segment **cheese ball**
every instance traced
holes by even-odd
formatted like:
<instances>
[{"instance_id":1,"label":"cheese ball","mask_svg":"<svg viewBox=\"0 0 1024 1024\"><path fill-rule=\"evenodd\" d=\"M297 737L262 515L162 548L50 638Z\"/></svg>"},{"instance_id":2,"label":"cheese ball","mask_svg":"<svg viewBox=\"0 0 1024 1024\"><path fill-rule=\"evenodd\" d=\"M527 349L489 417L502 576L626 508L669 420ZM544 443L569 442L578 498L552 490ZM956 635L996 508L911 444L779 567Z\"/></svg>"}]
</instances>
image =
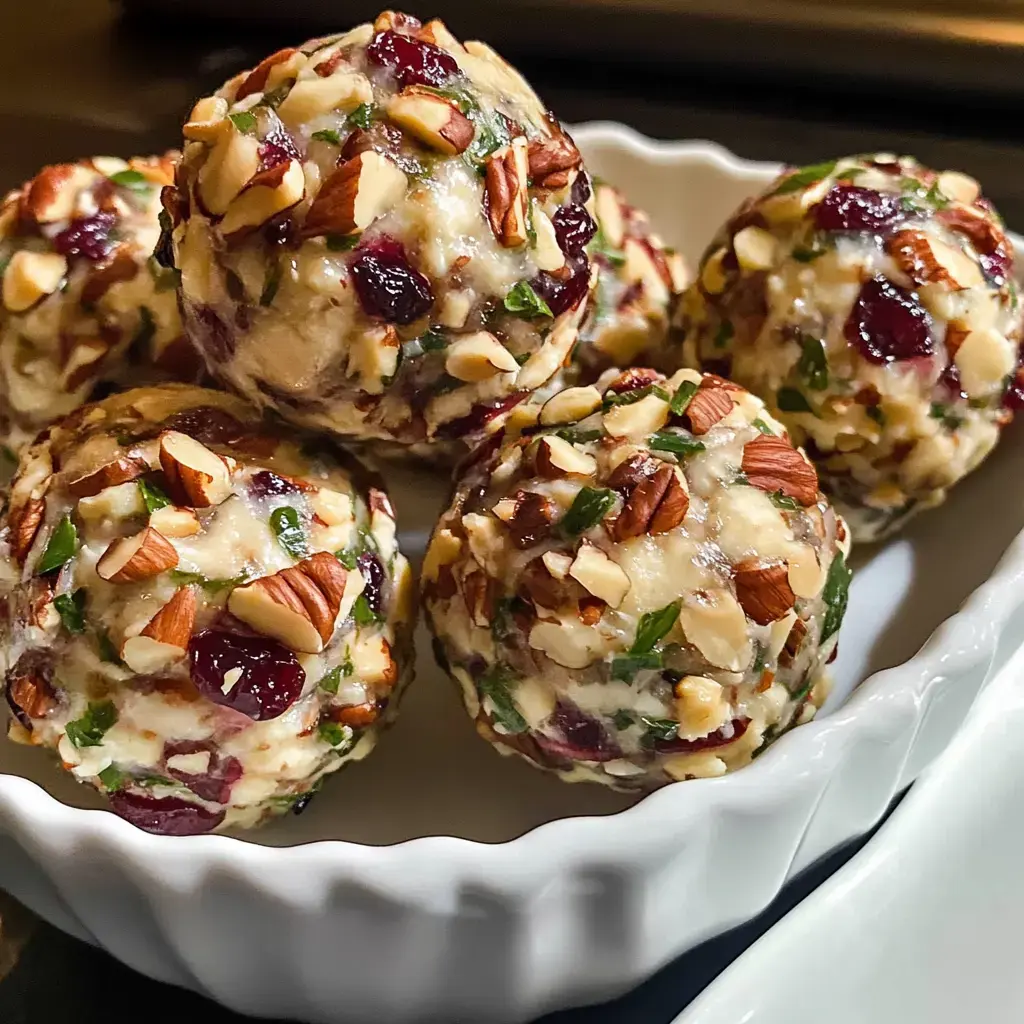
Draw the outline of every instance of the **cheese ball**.
<instances>
[{"instance_id":1,"label":"cheese ball","mask_svg":"<svg viewBox=\"0 0 1024 1024\"><path fill-rule=\"evenodd\" d=\"M668 372L679 367L678 344L673 343L672 319L691 276L681 255L665 243L652 228L648 214L629 203L616 187L602 180L594 185L595 200L594 209L598 230L588 248L597 271L595 289L571 363L560 377L563 386L593 382L604 371L612 367L653 366Z\"/></svg>"},{"instance_id":2,"label":"cheese ball","mask_svg":"<svg viewBox=\"0 0 1024 1024\"><path fill-rule=\"evenodd\" d=\"M13 740L56 750L66 771L106 795L113 810L148 832L179 835L253 826L287 809L301 809L326 775L369 754L411 673L409 566L397 547L394 514L385 491L358 466L325 447L315 449L266 426L254 411L232 396L180 384L133 390L81 408L53 426L23 453L6 518L0 522L0 577L13 577L0 627Z\"/></svg>"},{"instance_id":3,"label":"cheese ball","mask_svg":"<svg viewBox=\"0 0 1024 1024\"><path fill-rule=\"evenodd\" d=\"M590 290L591 188L577 148L519 74L482 42L459 43L442 24L385 11L375 23L276 52L197 103L184 130L186 143L176 191L168 199L186 325L215 376L251 401L295 423L355 439L381 438L405 444L475 435L555 374L573 348Z\"/></svg>"},{"instance_id":4,"label":"cheese ball","mask_svg":"<svg viewBox=\"0 0 1024 1024\"><path fill-rule=\"evenodd\" d=\"M193 377L199 364L182 332L175 294L176 274L152 259L160 234L160 190L173 180L174 153L159 157L123 159L105 156L46 167L0 203L0 440L8 460L41 429L86 401L98 382L125 375L124 365L128 357L135 361L134 380L141 368L150 375L157 372Z\"/></svg>"},{"instance_id":5,"label":"cheese ball","mask_svg":"<svg viewBox=\"0 0 1024 1024\"><path fill-rule=\"evenodd\" d=\"M423 597L441 663L457 681L479 732L504 753L516 753L570 781L592 780L623 790L649 789L676 780L720 775L744 765L783 731L810 718L828 690L823 668L835 650L850 578L846 527L819 490L815 470L755 396L719 377L682 369L669 379L652 370L634 369L556 394L545 404L533 429L481 447L466 468L432 536L423 567Z\"/></svg>"},{"instance_id":6,"label":"cheese ball","mask_svg":"<svg viewBox=\"0 0 1024 1024\"><path fill-rule=\"evenodd\" d=\"M1007 395L1017 369L1021 317L1013 274L1013 251L998 216L974 180L956 171L937 173L908 158L883 155L842 159L786 172L759 196L743 204L709 247L682 308L686 363L727 375L760 396L815 462L824 489L848 519L856 540L873 541L898 528L912 513L940 504L949 488L975 468L995 446L1017 389Z\"/></svg>"}]
</instances>

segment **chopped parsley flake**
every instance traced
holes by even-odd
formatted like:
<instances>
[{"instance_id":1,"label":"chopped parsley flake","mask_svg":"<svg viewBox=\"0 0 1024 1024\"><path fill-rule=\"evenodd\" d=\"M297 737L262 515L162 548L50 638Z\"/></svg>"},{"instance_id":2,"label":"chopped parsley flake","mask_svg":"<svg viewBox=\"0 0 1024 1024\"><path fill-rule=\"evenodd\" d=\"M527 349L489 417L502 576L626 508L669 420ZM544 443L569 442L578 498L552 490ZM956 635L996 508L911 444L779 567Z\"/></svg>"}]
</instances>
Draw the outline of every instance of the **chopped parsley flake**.
<instances>
[{"instance_id":1,"label":"chopped parsley flake","mask_svg":"<svg viewBox=\"0 0 1024 1024\"><path fill-rule=\"evenodd\" d=\"M104 735L118 720L116 708L110 700L101 702L90 702L86 712L82 717L67 724L65 732L69 740L78 748L97 746L101 745Z\"/></svg>"}]
</instances>

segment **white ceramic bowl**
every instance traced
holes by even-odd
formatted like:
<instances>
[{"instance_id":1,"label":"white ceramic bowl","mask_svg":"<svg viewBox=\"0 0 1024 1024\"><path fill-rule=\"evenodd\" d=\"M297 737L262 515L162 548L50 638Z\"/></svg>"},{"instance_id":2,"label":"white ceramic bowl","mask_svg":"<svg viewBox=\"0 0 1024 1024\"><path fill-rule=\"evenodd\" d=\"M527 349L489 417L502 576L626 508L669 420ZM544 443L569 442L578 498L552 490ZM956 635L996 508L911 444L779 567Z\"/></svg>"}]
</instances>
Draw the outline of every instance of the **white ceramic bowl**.
<instances>
[{"instance_id":1,"label":"white ceramic bowl","mask_svg":"<svg viewBox=\"0 0 1024 1024\"><path fill-rule=\"evenodd\" d=\"M454 688L433 664L426 635L419 636L419 674L396 726L373 756L332 781L305 814L249 837L155 838L98 808L91 791L75 786L38 751L0 746L0 884L45 917L153 977L199 990L242 1012L316 1022L454 1020L521 1021L549 1009L611 997L634 985L689 947L758 913L790 877L839 843L870 828L892 799L946 745L988 675L1024 637L1024 543L1024 452L1019 431L1012 431L999 450L940 510L922 515L899 540L861 553L841 642L834 698L818 720L787 735L747 769L729 777L671 785L639 802L588 785L570 786L496 753L474 735ZM742 161L707 143L659 144L614 125L590 125L576 134L595 171L622 184L692 261L737 201L762 186L777 168ZM408 553L418 555L447 488L437 473L389 470Z\"/></svg>"}]
</instances>

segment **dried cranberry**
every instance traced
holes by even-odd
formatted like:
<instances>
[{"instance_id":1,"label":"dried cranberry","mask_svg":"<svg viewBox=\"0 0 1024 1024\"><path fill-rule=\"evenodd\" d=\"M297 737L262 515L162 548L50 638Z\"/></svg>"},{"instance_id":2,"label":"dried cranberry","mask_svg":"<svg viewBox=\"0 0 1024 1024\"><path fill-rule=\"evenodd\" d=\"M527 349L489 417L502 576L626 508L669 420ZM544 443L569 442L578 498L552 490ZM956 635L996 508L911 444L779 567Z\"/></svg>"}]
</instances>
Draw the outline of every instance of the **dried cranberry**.
<instances>
[{"instance_id":1,"label":"dried cranberry","mask_svg":"<svg viewBox=\"0 0 1024 1024\"><path fill-rule=\"evenodd\" d=\"M367 48L366 56L371 63L394 70L401 87L416 84L437 87L443 86L454 76L460 73L459 65L451 55L435 45L388 30L377 35Z\"/></svg>"},{"instance_id":2,"label":"dried cranberry","mask_svg":"<svg viewBox=\"0 0 1024 1024\"><path fill-rule=\"evenodd\" d=\"M265 171L293 159L298 160L300 155L292 137L284 127L278 123L268 133L259 147L258 154L260 161L259 171Z\"/></svg>"},{"instance_id":3,"label":"dried cranberry","mask_svg":"<svg viewBox=\"0 0 1024 1024\"><path fill-rule=\"evenodd\" d=\"M573 204L558 209L552 217L552 221L558 243L563 253L575 256L582 254L585 247L595 235L597 228L595 221L582 205Z\"/></svg>"},{"instance_id":4,"label":"dried cranberry","mask_svg":"<svg viewBox=\"0 0 1024 1024\"><path fill-rule=\"evenodd\" d=\"M737 718L732 720L731 725L726 725L704 737L692 739L675 738L655 741L654 748L658 753L684 753L714 748L730 743L739 738L745 733L749 724L749 720L745 718Z\"/></svg>"},{"instance_id":5,"label":"dried cranberry","mask_svg":"<svg viewBox=\"0 0 1024 1024\"><path fill-rule=\"evenodd\" d=\"M229 445L245 436L246 430L239 421L222 409L210 406L197 406L174 414L162 423L163 430L174 430L187 435L204 444L218 444Z\"/></svg>"},{"instance_id":6,"label":"dried cranberry","mask_svg":"<svg viewBox=\"0 0 1024 1024\"><path fill-rule=\"evenodd\" d=\"M69 258L80 256L94 262L101 262L117 244L110 238L110 233L116 221L116 215L112 212L102 210L89 217L74 220L52 239L55 250L60 254Z\"/></svg>"},{"instance_id":7,"label":"dried cranberry","mask_svg":"<svg viewBox=\"0 0 1024 1024\"><path fill-rule=\"evenodd\" d=\"M249 482L249 494L256 499L263 499L268 497L294 493L298 492L298 487L291 481L285 479L270 471L259 471L253 475Z\"/></svg>"},{"instance_id":8,"label":"dried cranberry","mask_svg":"<svg viewBox=\"0 0 1024 1024\"><path fill-rule=\"evenodd\" d=\"M228 755L220 756L207 745L199 742L183 741L165 744L164 753L165 761L175 756L209 752L210 756L209 766L205 772L198 774L193 774L167 767L167 774L187 787L200 798L212 803L228 804L232 787L241 777L243 773L242 764L235 758Z\"/></svg>"},{"instance_id":9,"label":"dried cranberry","mask_svg":"<svg viewBox=\"0 0 1024 1024\"><path fill-rule=\"evenodd\" d=\"M365 312L371 316L379 316L387 322L406 325L425 315L433 305L434 297L429 280L411 265L402 245L386 236L360 248L349 265L356 291Z\"/></svg>"},{"instance_id":10,"label":"dried cranberry","mask_svg":"<svg viewBox=\"0 0 1024 1024\"><path fill-rule=\"evenodd\" d=\"M176 797L158 798L123 790L110 794L109 801L114 812L140 829L154 834L174 836L187 836L204 834L216 828L224 820L225 811L212 811L199 804L190 802Z\"/></svg>"},{"instance_id":11,"label":"dried cranberry","mask_svg":"<svg viewBox=\"0 0 1024 1024\"><path fill-rule=\"evenodd\" d=\"M938 383L939 387L944 388L948 394L947 399L957 400L962 399L966 400L967 396L963 391L959 370L955 362L950 362L940 376Z\"/></svg>"},{"instance_id":12,"label":"dried cranberry","mask_svg":"<svg viewBox=\"0 0 1024 1024\"><path fill-rule=\"evenodd\" d=\"M875 277L863 285L852 310L844 326L844 333L848 342L853 345L871 362L878 364L930 356L934 351L930 316L920 304L914 294L882 277Z\"/></svg>"},{"instance_id":13,"label":"dried cranberry","mask_svg":"<svg viewBox=\"0 0 1024 1024\"><path fill-rule=\"evenodd\" d=\"M570 194L572 203L583 206L589 199L592 193L590 178L588 173L580 170L573 182Z\"/></svg>"},{"instance_id":14,"label":"dried cranberry","mask_svg":"<svg viewBox=\"0 0 1024 1024\"><path fill-rule=\"evenodd\" d=\"M231 708L257 721L272 719L280 716L299 698L303 687L305 675L294 653L275 640L264 637L253 637L216 630L205 630L192 637L189 644L190 669L193 682L202 695L214 703ZM225 691L225 676L236 668L242 671L236 683Z\"/></svg>"},{"instance_id":15,"label":"dried cranberry","mask_svg":"<svg viewBox=\"0 0 1024 1024\"><path fill-rule=\"evenodd\" d=\"M235 337L231 326L220 317L211 305L204 305L193 308L190 327L192 339L199 350L214 360L222 363L230 360L235 348Z\"/></svg>"},{"instance_id":16,"label":"dried cranberry","mask_svg":"<svg viewBox=\"0 0 1024 1024\"><path fill-rule=\"evenodd\" d=\"M875 190L851 185L840 184L833 187L813 209L815 221L820 229L828 231L864 231L877 232L893 225L903 218L904 212L898 194L879 192Z\"/></svg>"},{"instance_id":17,"label":"dried cranberry","mask_svg":"<svg viewBox=\"0 0 1024 1024\"><path fill-rule=\"evenodd\" d=\"M1003 397L1003 407L1014 412L1018 412L1024 409L1024 371L1018 370Z\"/></svg>"},{"instance_id":18,"label":"dried cranberry","mask_svg":"<svg viewBox=\"0 0 1024 1024\"><path fill-rule=\"evenodd\" d=\"M558 701L551 718L551 722L561 735L558 739L538 733L535 737L538 744L548 753L576 760L603 762L613 760L622 756L621 751L600 722L581 711L576 705Z\"/></svg>"},{"instance_id":19,"label":"dried cranberry","mask_svg":"<svg viewBox=\"0 0 1024 1024\"><path fill-rule=\"evenodd\" d=\"M979 263L985 276L998 285L1002 284L1010 277L1013 258L1001 245L994 252L979 254Z\"/></svg>"},{"instance_id":20,"label":"dried cranberry","mask_svg":"<svg viewBox=\"0 0 1024 1024\"><path fill-rule=\"evenodd\" d=\"M518 391L492 404L477 406L468 414L441 426L437 432L439 437L465 439L477 434L489 423L510 410L524 400L529 392L525 391Z\"/></svg>"},{"instance_id":21,"label":"dried cranberry","mask_svg":"<svg viewBox=\"0 0 1024 1024\"><path fill-rule=\"evenodd\" d=\"M589 266L585 256L567 254L565 270L568 270L568 276L564 279L545 272L540 273L532 282L532 286L536 293L544 298L555 317L575 306L586 297L589 286Z\"/></svg>"},{"instance_id":22,"label":"dried cranberry","mask_svg":"<svg viewBox=\"0 0 1024 1024\"><path fill-rule=\"evenodd\" d=\"M383 589L385 581L385 571L378 557L370 552L365 552L357 558L357 565L364 579L365 583L362 593L372 611L379 616L382 612Z\"/></svg>"}]
</instances>

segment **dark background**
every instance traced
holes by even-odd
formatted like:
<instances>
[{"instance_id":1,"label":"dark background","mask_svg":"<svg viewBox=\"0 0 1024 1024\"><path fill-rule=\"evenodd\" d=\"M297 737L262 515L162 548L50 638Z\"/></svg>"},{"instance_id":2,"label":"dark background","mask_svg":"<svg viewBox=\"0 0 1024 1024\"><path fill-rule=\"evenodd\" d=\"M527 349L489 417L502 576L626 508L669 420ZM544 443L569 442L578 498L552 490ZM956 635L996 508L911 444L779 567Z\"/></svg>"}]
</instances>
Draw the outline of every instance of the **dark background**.
<instances>
[{"instance_id":1,"label":"dark background","mask_svg":"<svg viewBox=\"0 0 1024 1024\"><path fill-rule=\"evenodd\" d=\"M961 169L979 178L1012 227L1024 227L1024 130L1018 109L1024 88L1024 27L1010 17L1020 4L920 2L930 16L900 15L900 3L839 2L650 0L585 2L480 0L457 2L412 7L419 16L444 15L457 35L483 35L520 66L563 120L618 119L655 138L713 138L746 158L809 163L845 153L885 149L912 153L927 164ZM344 28L372 10L366 4L303 0L132 0L125 10L104 0L4 0L0 55L5 73L0 95L0 187L13 186L47 163L96 153L141 154L178 145L180 124L195 98L265 54L324 30ZM225 1024L239 1019L194 996L147 981L95 950L40 924L14 971L0 985L0 1024L121 1024L210 1020ZM665 1024L749 944L859 849L863 840L826 860L792 884L760 918L689 953L623 1000L547 1018L548 1024L607 1024L624 1021ZM209 20L216 13L245 13L245 18Z\"/></svg>"}]
</instances>

